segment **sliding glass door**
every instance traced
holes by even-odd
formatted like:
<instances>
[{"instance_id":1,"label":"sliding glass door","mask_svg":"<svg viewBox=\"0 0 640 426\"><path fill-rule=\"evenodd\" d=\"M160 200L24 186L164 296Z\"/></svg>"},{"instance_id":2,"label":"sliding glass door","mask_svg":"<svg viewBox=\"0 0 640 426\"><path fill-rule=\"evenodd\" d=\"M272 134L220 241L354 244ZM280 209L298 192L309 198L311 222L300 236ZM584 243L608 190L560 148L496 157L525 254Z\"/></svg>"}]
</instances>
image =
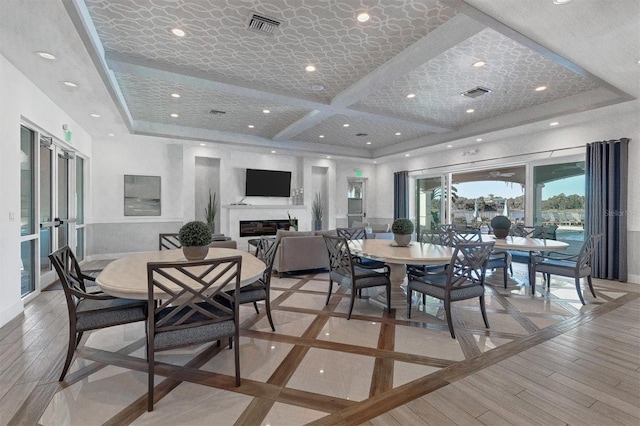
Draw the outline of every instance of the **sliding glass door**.
<instances>
[{"instance_id":1,"label":"sliding glass door","mask_svg":"<svg viewBox=\"0 0 640 426\"><path fill-rule=\"evenodd\" d=\"M433 229L442 223L446 223L446 195L448 192L446 184L446 176L441 176L416 179L416 235L420 235L422 231L427 231Z\"/></svg>"},{"instance_id":2,"label":"sliding glass door","mask_svg":"<svg viewBox=\"0 0 640 426\"><path fill-rule=\"evenodd\" d=\"M35 200L36 186L35 180L36 174L35 168L36 160L35 148L36 132L21 125L21 138L20 142L21 150L20 173L21 197L21 204L20 217L21 223L20 232L21 240L20 244L21 262L21 294L23 297L34 291L36 287L36 267L35 250L37 241L36 222L36 204Z\"/></svg>"}]
</instances>

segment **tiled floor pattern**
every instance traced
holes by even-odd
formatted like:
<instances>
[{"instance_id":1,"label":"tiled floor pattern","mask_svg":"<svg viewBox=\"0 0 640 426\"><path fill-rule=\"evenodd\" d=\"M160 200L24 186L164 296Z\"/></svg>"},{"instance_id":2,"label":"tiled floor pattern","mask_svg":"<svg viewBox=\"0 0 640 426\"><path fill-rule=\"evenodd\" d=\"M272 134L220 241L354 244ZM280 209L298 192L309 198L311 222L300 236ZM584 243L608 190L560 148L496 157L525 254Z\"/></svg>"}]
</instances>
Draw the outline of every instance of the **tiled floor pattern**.
<instances>
[{"instance_id":1,"label":"tiled floor pattern","mask_svg":"<svg viewBox=\"0 0 640 426\"><path fill-rule=\"evenodd\" d=\"M526 277L523 267L517 269L504 290L500 271L489 277L486 300L491 330L485 329L476 299L453 304L457 340L451 339L440 302L428 298L426 306L414 305L410 321L406 316L406 299L401 289L393 289L393 311L389 313L365 299L357 299L351 320L345 320L350 295L342 289L335 289L329 305L325 306L328 275L322 272L272 278L272 312L277 332L271 332L262 305L258 316L250 305L241 307L241 363L242 387L235 388L228 379L233 373L233 351L223 349L210 359L192 361L193 357L211 345L157 353L158 362L198 367L202 375L195 383L179 382L156 375L156 387L169 389L156 404L154 412L146 413L146 371L140 366L132 369L117 367L135 359L144 361L144 324L126 325L89 334L84 345L83 358L76 358L64 383L58 384L57 377L66 340L66 311L61 291L43 293L48 300L40 309L51 309L47 317L57 324L34 324L20 340L47 347L49 366L31 372L41 389L26 383L23 390L13 381L10 392L31 393L31 398L46 398L36 419L41 425L80 424L233 424L294 425L316 422L320 424L362 423L458 380L475 381L473 373L548 340L591 318L610 301L634 299L633 286L595 280L597 299L586 293L587 306L579 304L573 282L553 278L548 294L540 283L535 298L528 294L529 288L517 285ZM10 412L16 425L33 414L28 402ZM0 414L8 412L3 404L8 396L0 392ZM5 370L0 377L5 381L24 370L8 374ZM2 350L10 349L2 338Z\"/></svg>"}]
</instances>

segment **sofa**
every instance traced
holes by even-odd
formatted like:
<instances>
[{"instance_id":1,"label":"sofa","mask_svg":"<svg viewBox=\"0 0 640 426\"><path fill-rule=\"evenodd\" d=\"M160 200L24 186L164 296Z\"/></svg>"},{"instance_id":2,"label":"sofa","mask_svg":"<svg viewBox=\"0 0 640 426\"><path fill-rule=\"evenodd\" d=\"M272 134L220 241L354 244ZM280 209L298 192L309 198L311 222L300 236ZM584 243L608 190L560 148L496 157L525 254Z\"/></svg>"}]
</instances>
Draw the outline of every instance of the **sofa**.
<instances>
[{"instance_id":1,"label":"sofa","mask_svg":"<svg viewBox=\"0 0 640 426\"><path fill-rule=\"evenodd\" d=\"M325 269L329 267L328 252L323 237L324 232L335 235L335 231L322 231L312 232L278 230L275 237L281 241L275 256L273 270L278 272L279 277L285 272L318 269Z\"/></svg>"},{"instance_id":2,"label":"sofa","mask_svg":"<svg viewBox=\"0 0 640 426\"><path fill-rule=\"evenodd\" d=\"M353 221L351 227L354 228L367 228L367 239L387 239L391 240L394 238L390 228L390 225L386 224L369 224L369 222L365 222Z\"/></svg>"}]
</instances>

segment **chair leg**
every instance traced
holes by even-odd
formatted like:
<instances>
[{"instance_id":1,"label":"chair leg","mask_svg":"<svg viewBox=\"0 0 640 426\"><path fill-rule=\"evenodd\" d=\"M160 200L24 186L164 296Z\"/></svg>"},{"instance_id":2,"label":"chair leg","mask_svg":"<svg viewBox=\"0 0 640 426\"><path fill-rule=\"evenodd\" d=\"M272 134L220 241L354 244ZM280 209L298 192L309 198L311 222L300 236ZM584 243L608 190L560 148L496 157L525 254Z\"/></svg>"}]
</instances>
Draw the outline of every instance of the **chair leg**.
<instances>
[{"instance_id":1,"label":"chair leg","mask_svg":"<svg viewBox=\"0 0 640 426\"><path fill-rule=\"evenodd\" d=\"M333 282L331 279L330 282L327 297L325 305L328 305L331 295L332 291Z\"/></svg>"},{"instance_id":2,"label":"chair leg","mask_svg":"<svg viewBox=\"0 0 640 426\"><path fill-rule=\"evenodd\" d=\"M592 279L591 275L589 275L586 277L588 284L588 285L593 296L595 298L597 297L594 290L592 283Z\"/></svg>"},{"instance_id":3,"label":"chair leg","mask_svg":"<svg viewBox=\"0 0 640 426\"><path fill-rule=\"evenodd\" d=\"M550 276L551 276L548 272L545 277L546 277L545 280L546 278L547 291L550 291L550 284L551 280Z\"/></svg>"},{"instance_id":4,"label":"chair leg","mask_svg":"<svg viewBox=\"0 0 640 426\"><path fill-rule=\"evenodd\" d=\"M68 347L67 353L64 364L59 381L63 380L70 366L77 343L80 340L76 336L75 330L71 326L69 331L70 331Z\"/></svg>"},{"instance_id":5,"label":"chair leg","mask_svg":"<svg viewBox=\"0 0 640 426\"><path fill-rule=\"evenodd\" d=\"M259 310L256 302L254 300L253 305L255 310L257 314L259 314Z\"/></svg>"},{"instance_id":6,"label":"chair leg","mask_svg":"<svg viewBox=\"0 0 640 426\"><path fill-rule=\"evenodd\" d=\"M504 286L505 290L507 288L508 272L506 267L507 266L503 267L503 274Z\"/></svg>"},{"instance_id":7,"label":"chair leg","mask_svg":"<svg viewBox=\"0 0 640 426\"><path fill-rule=\"evenodd\" d=\"M387 312L390 313L391 309L391 289L390 285L387 285L386 288L387 306Z\"/></svg>"},{"instance_id":8,"label":"chair leg","mask_svg":"<svg viewBox=\"0 0 640 426\"><path fill-rule=\"evenodd\" d=\"M513 277L513 268L511 262L509 265L509 269L511 277Z\"/></svg>"},{"instance_id":9,"label":"chair leg","mask_svg":"<svg viewBox=\"0 0 640 426\"><path fill-rule=\"evenodd\" d=\"M76 343L75 344L75 348L77 348L78 347L81 340L83 336L83 332L81 331L77 333Z\"/></svg>"},{"instance_id":10,"label":"chair leg","mask_svg":"<svg viewBox=\"0 0 640 426\"><path fill-rule=\"evenodd\" d=\"M580 281L580 277L576 277L575 280L576 289L580 300L583 305L585 305L586 304L583 297L581 289Z\"/></svg>"},{"instance_id":11,"label":"chair leg","mask_svg":"<svg viewBox=\"0 0 640 426\"><path fill-rule=\"evenodd\" d=\"M484 295L483 295L479 297L480 301L480 306L482 315L486 328L488 329L490 328L487 315L486 316L485 302Z\"/></svg>"},{"instance_id":12,"label":"chair leg","mask_svg":"<svg viewBox=\"0 0 640 426\"><path fill-rule=\"evenodd\" d=\"M268 293L267 292L267 296L265 299L265 307L268 320L271 327L273 332L275 332L275 329L274 324L272 318L270 306L270 297Z\"/></svg>"},{"instance_id":13,"label":"chair leg","mask_svg":"<svg viewBox=\"0 0 640 426\"><path fill-rule=\"evenodd\" d=\"M411 318L411 313L412 295L413 291L409 288L407 288L407 317L408 319Z\"/></svg>"},{"instance_id":14,"label":"chair leg","mask_svg":"<svg viewBox=\"0 0 640 426\"><path fill-rule=\"evenodd\" d=\"M426 294L422 293L422 300L423 308L423 312L426 312Z\"/></svg>"},{"instance_id":15,"label":"chair leg","mask_svg":"<svg viewBox=\"0 0 640 426\"><path fill-rule=\"evenodd\" d=\"M355 300L356 296L356 292L355 289L352 289L351 294L349 311L348 312L347 320L349 320L351 316L354 305Z\"/></svg>"},{"instance_id":16,"label":"chair leg","mask_svg":"<svg viewBox=\"0 0 640 426\"><path fill-rule=\"evenodd\" d=\"M153 411L154 401L154 362L155 364L153 342L148 338L147 345L148 374L148 404L147 411Z\"/></svg>"},{"instance_id":17,"label":"chair leg","mask_svg":"<svg viewBox=\"0 0 640 426\"><path fill-rule=\"evenodd\" d=\"M240 332L236 331L235 338L236 342L235 347L234 355L235 367L235 378L236 378L235 382L236 386L240 386L241 382L240 375L240 366L239 347L239 343L238 341L239 337L239 333ZM230 338L230 340L234 339L234 338Z\"/></svg>"},{"instance_id":18,"label":"chair leg","mask_svg":"<svg viewBox=\"0 0 640 426\"><path fill-rule=\"evenodd\" d=\"M529 264L529 280L531 288L531 294L535 297L536 273L534 265Z\"/></svg>"},{"instance_id":19,"label":"chair leg","mask_svg":"<svg viewBox=\"0 0 640 426\"><path fill-rule=\"evenodd\" d=\"M452 321L451 310L451 305L450 301L444 300L444 305L447 322L450 332L452 338L455 339L455 335Z\"/></svg>"}]
</instances>

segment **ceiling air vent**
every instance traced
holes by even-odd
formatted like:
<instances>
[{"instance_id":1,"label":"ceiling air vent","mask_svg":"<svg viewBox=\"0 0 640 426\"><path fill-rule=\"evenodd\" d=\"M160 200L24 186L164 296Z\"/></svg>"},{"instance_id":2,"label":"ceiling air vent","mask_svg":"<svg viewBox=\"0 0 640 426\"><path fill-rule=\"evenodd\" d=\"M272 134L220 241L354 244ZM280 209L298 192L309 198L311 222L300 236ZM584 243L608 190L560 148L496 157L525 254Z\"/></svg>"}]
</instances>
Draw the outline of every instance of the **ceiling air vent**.
<instances>
[{"instance_id":1,"label":"ceiling air vent","mask_svg":"<svg viewBox=\"0 0 640 426\"><path fill-rule=\"evenodd\" d=\"M274 35L278 28L282 23L273 19L263 16L256 13L252 13L249 20L248 27L249 30L255 31L263 34Z\"/></svg>"},{"instance_id":2,"label":"ceiling air vent","mask_svg":"<svg viewBox=\"0 0 640 426\"><path fill-rule=\"evenodd\" d=\"M460 94L464 96L472 98L476 98L491 92L491 90L486 88L480 87L476 87L476 88L469 90Z\"/></svg>"},{"instance_id":3,"label":"ceiling air vent","mask_svg":"<svg viewBox=\"0 0 640 426\"><path fill-rule=\"evenodd\" d=\"M357 133L356 136L361 137L368 136L368 134L364 133Z\"/></svg>"},{"instance_id":4,"label":"ceiling air vent","mask_svg":"<svg viewBox=\"0 0 640 426\"><path fill-rule=\"evenodd\" d=\"M222 115L227 113L224 111L212 109L209 112L209 114L214 115Z\"/></svg>"}]
</instances>

